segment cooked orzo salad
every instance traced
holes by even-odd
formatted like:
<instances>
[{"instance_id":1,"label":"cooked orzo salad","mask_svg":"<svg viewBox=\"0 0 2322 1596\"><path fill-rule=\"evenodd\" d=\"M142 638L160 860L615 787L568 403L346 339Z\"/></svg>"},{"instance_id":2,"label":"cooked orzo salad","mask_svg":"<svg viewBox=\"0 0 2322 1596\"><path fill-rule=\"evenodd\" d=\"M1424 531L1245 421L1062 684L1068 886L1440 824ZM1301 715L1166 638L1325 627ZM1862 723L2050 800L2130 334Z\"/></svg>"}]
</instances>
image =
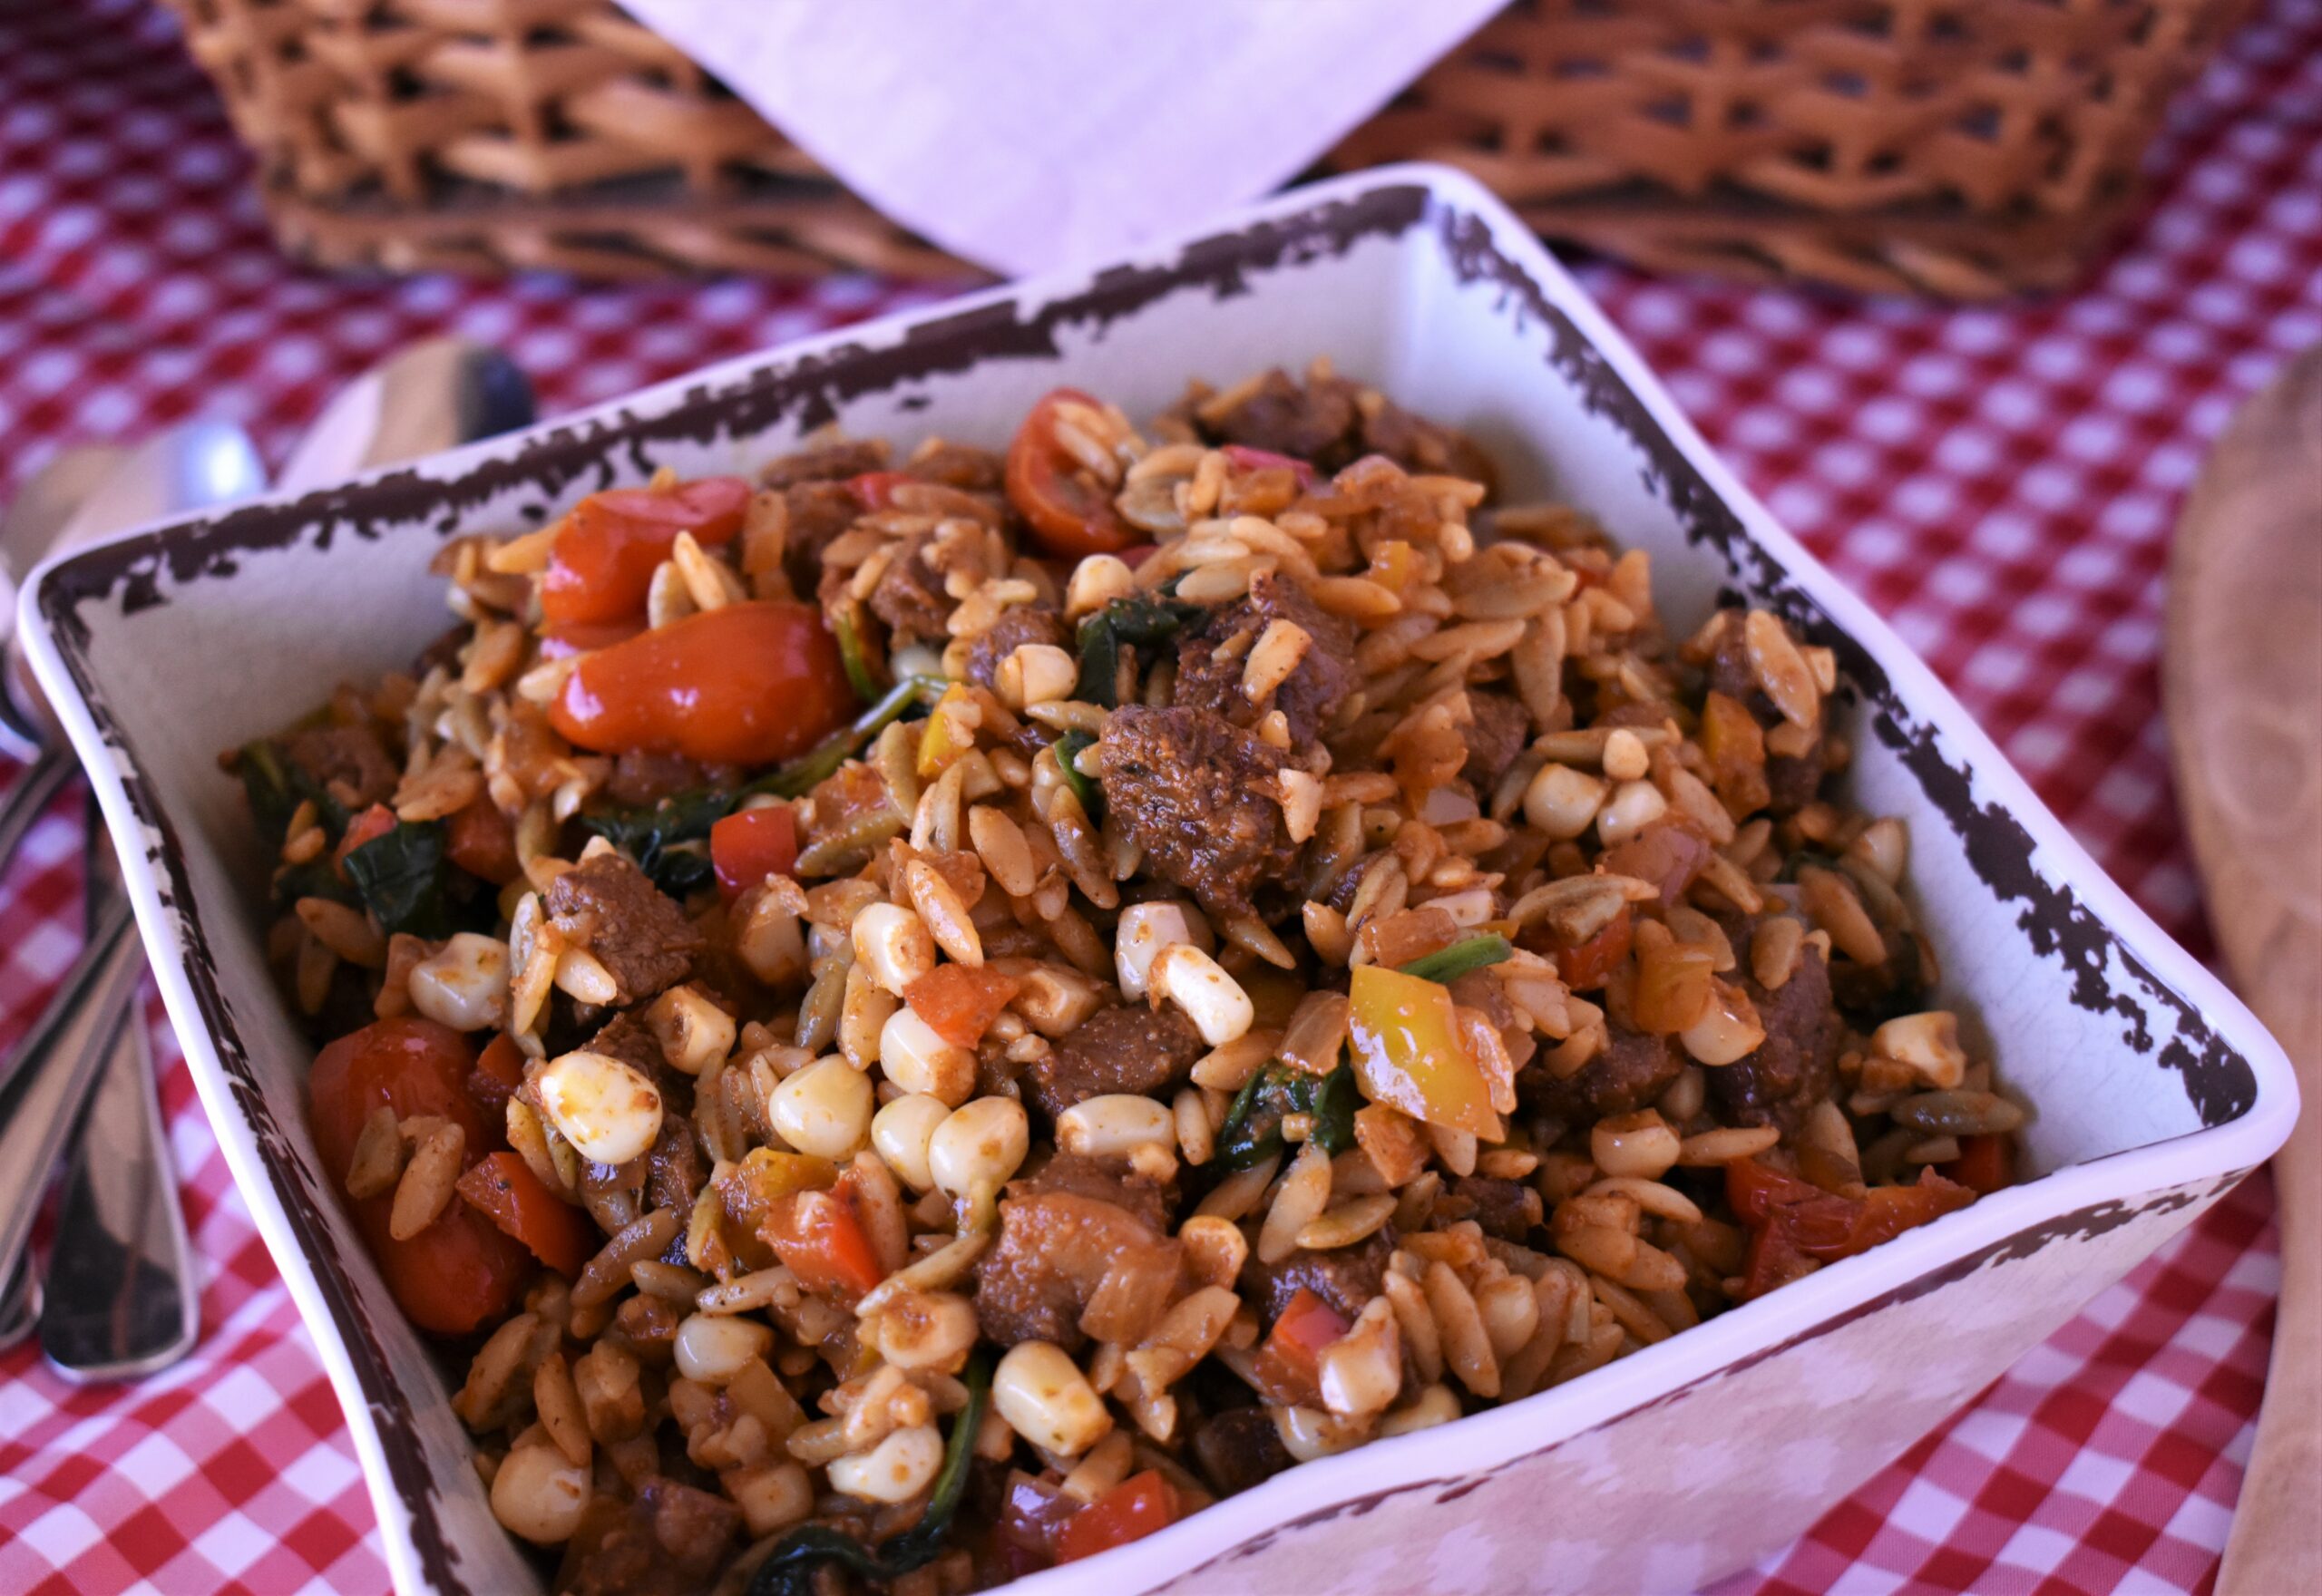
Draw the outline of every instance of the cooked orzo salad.
<instances>
[{"instance_id":1,"label":"cooked orzo salad","mask_svg":"<svg viewBox=\"0 0 2322 1596\"><path fill-rule=\"evenodd\" d=\"M1191 393L1143 431L1095 396L1060 388L1030 411L1004 457L946 443L819 442L760 472L600 492L534 532L456 540L435 559L459 624L415 665L229 756L278 860L272 953L323 1046L310 1079L314 1143L402 1308L468 1362L456 1403L502 1523L555 1558L555 1590L595 1596L878 1587L925 1596L968 1591L1135 1540L1288 1466L1565 1383L2005 1184L2020 1112L1967 1052L1905 895L1906 827L1844 806L1833 657L1766 610L1727 608L1675 635L1655 608L1648 564L1567 506L1497 503L1492 466L1468 441L1321 366Z\"/></svg>"}]
</instances>

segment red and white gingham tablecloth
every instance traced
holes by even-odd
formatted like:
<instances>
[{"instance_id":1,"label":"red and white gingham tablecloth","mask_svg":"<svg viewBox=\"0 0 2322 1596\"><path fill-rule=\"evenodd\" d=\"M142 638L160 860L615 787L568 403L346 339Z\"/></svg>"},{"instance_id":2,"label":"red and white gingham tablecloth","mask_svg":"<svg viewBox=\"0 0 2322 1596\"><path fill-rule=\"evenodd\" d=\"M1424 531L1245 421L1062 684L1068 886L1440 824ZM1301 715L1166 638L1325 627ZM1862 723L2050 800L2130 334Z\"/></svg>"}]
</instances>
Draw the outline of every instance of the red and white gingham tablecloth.
<instances>
[{"instance_id":1,"label":"red and white gingham tablecloth","mask_svg":"<svg viewBox=\"0 0 2322 1596\"><path fill-rule=\"evenodd\" d=\"M1588 283L1747 482L1933 664L2085 844L2167 929L2205 949L2196 884L2169 788L2156 679L2166 541L2183 493L2228 414L2289 354L2322 338L2322 0L2278 0L2180 102L2152 161L2156 200L2127 250L2063 297L1966 310L1668 281L1591 265ZM713 360L938 296L864 278L583 289L559 278L341 280L292 268L268 247L244 157L171 24L145 0L0 0L0 502L59 444L132 437L197 414L241 421L276 462L334 386L411 338L450 331L501 345L532 375L548 413L584 404ZM2204 1591L2213 1582L2261 1391L2278 1270L2269 1188L2257 1178L1782 1552L1718 1592ZM200 1350L140 1386L73 1388L24 1348L0 1358L0 1596L385 1591L376 1531L336 1398L220 1158L176 1048L156 1029L175 1155L204 1278ZM0 1043L23 1030L78 944L78 808L60 803L0 888Z\"/></svg>"}]
</instances>

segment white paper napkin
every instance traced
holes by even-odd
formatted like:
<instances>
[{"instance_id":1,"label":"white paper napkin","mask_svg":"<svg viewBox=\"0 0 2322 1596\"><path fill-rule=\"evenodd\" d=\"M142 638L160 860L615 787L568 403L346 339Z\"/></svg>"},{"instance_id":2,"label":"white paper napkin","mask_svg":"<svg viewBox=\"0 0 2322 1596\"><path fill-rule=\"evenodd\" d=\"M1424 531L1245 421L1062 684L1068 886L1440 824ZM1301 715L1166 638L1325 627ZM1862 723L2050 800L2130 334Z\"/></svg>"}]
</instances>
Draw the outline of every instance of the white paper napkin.
<instances>
[{"instance_id":1,"label":"white paper napkin","mask_svg":"<svg viewBox=\"0 0 2322 1596\"><path fill-rule=\"evenodd\" d=\"M959 254L1011 275L1111 254L1271 190L1302 169L1498 8L1503 0L623 0L629 9L715 74L883 212Z\"/></svg>"}]
</instances>

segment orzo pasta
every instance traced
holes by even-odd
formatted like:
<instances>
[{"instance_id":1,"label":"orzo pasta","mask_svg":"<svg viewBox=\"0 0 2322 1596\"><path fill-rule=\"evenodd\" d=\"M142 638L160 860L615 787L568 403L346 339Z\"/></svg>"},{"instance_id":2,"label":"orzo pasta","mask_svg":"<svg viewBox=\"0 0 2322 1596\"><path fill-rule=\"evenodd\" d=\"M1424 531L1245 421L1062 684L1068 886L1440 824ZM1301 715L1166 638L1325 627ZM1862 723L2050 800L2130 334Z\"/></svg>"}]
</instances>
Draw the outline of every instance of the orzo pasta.
<instances>
[{"instance_id":1,"label":"orzo pasta","mask_svg":"<svg viewBox=\"0 0 2322 1596\"><path fill-rule=\"evenodd\" d=\"M1649 564L1567 506L1498 503L1490 462L1467 440L1322 367L1190 394L1142 431L1097 396L1059 389L1034 408L1004 457L943 443L819 442L760 473L598 493L540 532L454 541L436 559L460 624L405 674L339 691L305 724L229 754L278 860L272 952L323 1047L311 1084L316 1144L405 1310L472 1359L458 1398L496 1514L581 1596L798 1592L837 1581L941 1596L1106 1550L1300 1462L1552 1387L1970 1202L2007 1181L2019 1109L1932 999L1937 961L1907 904L1905 826L1846 808L1833 657L1771 611L1729 608L1674 636L1655 606Z\"/></svg>"}]
</instances>

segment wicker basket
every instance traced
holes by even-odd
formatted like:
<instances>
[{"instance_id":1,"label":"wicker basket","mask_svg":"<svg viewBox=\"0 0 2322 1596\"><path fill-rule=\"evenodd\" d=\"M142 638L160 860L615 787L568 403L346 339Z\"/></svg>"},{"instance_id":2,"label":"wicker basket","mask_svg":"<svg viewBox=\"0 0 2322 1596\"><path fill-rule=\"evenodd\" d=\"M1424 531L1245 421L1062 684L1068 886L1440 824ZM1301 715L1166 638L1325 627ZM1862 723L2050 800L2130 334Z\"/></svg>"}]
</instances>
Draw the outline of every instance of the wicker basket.
<instances>
[{"instance_id":1,"label":"wicker basket","mask_svg":"<svg viewBox=\"0 0 2322 1596\"><path fill-rule=\"evenodd\" d=\"M1463 166L1494 187L1545 234L1660 268L1974 297L2066 280L2136 204L2138 164L2168 99L2248 7L2241 0L1518 0L1329 155L1332 170L1422 156ZM689 269L960 275L961 263L880 216L688 60L606 0L170 0L259 163L270 215L285 247L323 265L480 271L540 267L608 277Z\"/></svg>"}]
</instances>

